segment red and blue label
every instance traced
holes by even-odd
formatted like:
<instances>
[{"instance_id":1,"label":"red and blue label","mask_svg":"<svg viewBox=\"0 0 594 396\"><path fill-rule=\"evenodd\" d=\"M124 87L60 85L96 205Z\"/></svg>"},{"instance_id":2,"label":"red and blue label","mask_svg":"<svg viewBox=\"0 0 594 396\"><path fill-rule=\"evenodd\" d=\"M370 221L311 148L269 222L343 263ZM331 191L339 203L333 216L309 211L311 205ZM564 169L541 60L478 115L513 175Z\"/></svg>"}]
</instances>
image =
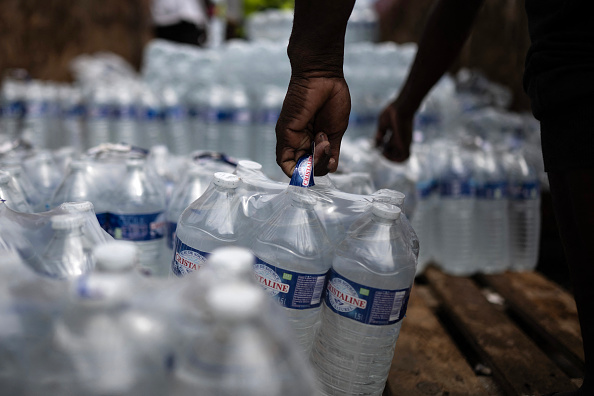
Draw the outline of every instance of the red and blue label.
<instances>
[{"instance_id":1,"label":"red and blue label","mask_svg":"<svg viewBox=\"0 0 594 396\"><path fill-rule=\"evenodd\" d=\"M175 239L175 250L171 265L172 273L178 277L182 277L191 272L196 271L203 267L210 253L201 251L190 246L184 243L177 237Z\"/></svg>"},{"instance_id":2,"label":"red and blue label","mask_svg":"<svg viewBox=\"0 0 594 396\"><path fill-rule=\"evenodd\" d=\"M289 185L301 187L309 187L314 186L313 165L313 155L307 155L302 157L298 160L296 165Z\"/></svg>"},{"instance_id":3,"label":"red and blue label","mask_svg":"<svg viewBox=\"0 0 594 396\"><path fill-rule=\"evenodd\" d=\"M397 290L393 290L377 289L354 282L342 276L332 269L330 272L326 289L325 302L326 306L339 315L349 318L364 324L375 325L391 325L398 322L403 319L405 315L410 294L410 288Z\"/></svg>"},{"instance_id":4,"label":"red and blue label","mask_svg":"<svg viewBox=\"0 0 594 396\"><path fill-rule=\"evenodd\" d=\"M256 262L254 265L254 275L256 279L269 295L270 295L284 307L294 309L308 309L320 307L327 273L315 274L304 274L291 271L276 267L269 264L256 257Z\"/></svg>"}]
</instances>

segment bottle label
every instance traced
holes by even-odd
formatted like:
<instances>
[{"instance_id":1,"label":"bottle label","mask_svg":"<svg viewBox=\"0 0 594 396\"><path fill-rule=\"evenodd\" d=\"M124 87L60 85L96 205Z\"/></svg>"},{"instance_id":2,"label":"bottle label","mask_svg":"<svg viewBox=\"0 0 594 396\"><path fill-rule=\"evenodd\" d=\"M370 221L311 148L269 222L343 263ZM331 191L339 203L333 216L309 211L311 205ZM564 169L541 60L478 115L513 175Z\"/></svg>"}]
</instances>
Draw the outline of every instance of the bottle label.
<instances>
[{"instance_id":1,"label":"bottle label","mask_svg":"<svg viewBox=\"0 0 594 396\"><path fill-rule=\"evenodd\" d=\"M442 181L439 184L439 188L440 196L444 197L455 198L460 198L469 197L474 195L474 189L472 184L469 180L457 179L452 179L448 180Z\"/></svg>"},{"instance_id":2,"label":"bottle label","mask_svg":"<svg viewBox=\"0 0 594 396\"><path fill-rule=\"evenodd\" d=\"M410 288L398 290L393 290L377 289L354 282L338 274L335 270L331 269L327 285L325 299L325 303L331 310L340 315L365 324L374 325L390 325L396 323L404 318L406 311L410 293Z\"/></svg>"},{"instance_id":3,"label":"bottle label","mask_svg":"<svg viewBox=\"0 0 594 396\"><path fill-rule=\"evenodd\" d=\"M327 273L319 274L303 274L275 267L267 263L256 257L256 262L254 266L255 279L261 284L268 293L284 307L294 309L307 309L320 307Z\"/></svg>"},{"instance_id":4,"label":"bottle label","mask_svg":"<svg viewBox=\"0 0 594 396\"><path fill-rule=\"evenodd\" d=\"M434 180L425 180L423 181L419 181L416 186L417 192L420 199L425 199L429 197L433 192L435 190L436 184Z\"/></svg>"},{"instance_id":5,"label":"bottle label","mask_svg":"<svg viewBox=\"0 0 594 396\"><path fill-rule=\"evenodd\" d=\"M89 116L92 118L102 119L106 119L110 117L111 112L111 108L109 106L105 105L102 105L98 106L92 106L89 110Z\"/></svg>"},{"instance_id":6,"label":"bottle label","mask_svg":"<svg viewBox=\"0 0 594 396\"><path fill-rule=\"evenodd\" d=\"M109 232L109 228L108 213L97 213L96 216L101 228L107 232Z\"/></svg>"},{"instance_id":7,"label":"bottle label","mask_svg":"<svg viewBox=\"0 0 594 396\"><path fill-rule=\"evenodd\" d=\"M477 197L483 199L495 200L504 199L506 195L506 181L494 181L492 182L488 182L477 187L476 192Z\"/></svg>"},{"instance_id":8,"label":"bottle label","mask_svg":"<svg viewBox=\"0 0 594 396\"><path fill-rule=\"evenodd\" d=\"M296 165L291 179L289 185L297 186L302 187L309 187L314 186L313 165L313 155L305 155L298 160Z\"/></svg>"},{"instance_id":9,"label":"bottle label","mask_svg":"<svg viewBox=\"0 0 594 396\"><path fill-rule=\"evenodd\" d=\"M172 273L180 278L191 272L199 270L205 263L210 253L201 251L193 248L183 243L177 236L175 239L175 250L171 265Z\"/></svg>"},{"instance_id":10,"label":"bottle label","mask_svg":"<svg viewBox=\"0 0 594 396\"><path fill-rule=\"evenodd\" d=\"M134 106L130 105L128 106L123 106L115 108L113 114L114 118L118 119L127 120L132 120L136 118L136 109Z\"/></svg>"},{"instance_id":11,"label":"bottle label","mask_svg":"<svg viewBox=\"0 0 594 396\"><path fill-rule=\"evenodd\" d=\"M115 239L121 239L133 241L149 241L163 238L165 235L165 224L162 219L164 213L162 212L147 214L118 214L110 213L108 217L109 228L108 231Z\"/></svg>"},{"instance_id":12,"label":"bottle label","mask_svg":"<svg viewBox=\"0 0 594 396\"><path fill-rule=\"evenodd\" d=\"M515 200L533 200L538 198L540 193L539 185L539 181L533 181L531 182L527 182L515 184L510 186L510 197Z\"/></svg>"},{"instance_id":13,"label":"bottle label","mask_svg":"<svg viewBox=\"0 0 594 396\"><path fill-rule=\"evenodd\" d=\"M177 223L173 222L167 222L167 238L166 242L167 246L170 250L174 248L174 242L176 239L176 233Z\"/></svg>"}]
</instances>

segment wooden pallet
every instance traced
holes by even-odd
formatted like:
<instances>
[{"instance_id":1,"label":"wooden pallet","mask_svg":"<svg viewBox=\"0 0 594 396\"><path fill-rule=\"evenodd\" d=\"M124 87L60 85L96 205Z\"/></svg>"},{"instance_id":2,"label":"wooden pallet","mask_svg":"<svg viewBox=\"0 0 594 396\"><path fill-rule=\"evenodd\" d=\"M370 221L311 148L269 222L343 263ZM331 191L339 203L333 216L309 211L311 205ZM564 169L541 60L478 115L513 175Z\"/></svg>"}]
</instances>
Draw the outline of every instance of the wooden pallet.
<instances>
[{"instance_id":1,"label":"wooden pallet","mask_svg":"<svg viewBox=\"0 0 594 396\"><path fill-rule=\"evenodd\" d=\"M396 347L395 355L384 395L423 396L488 395L541 395L556 391L576 389L582 376L584 360L576 308L572 296L557 285L536 272L484 275L470 278L449 276L434 268L428 268L422 280L415 284L408 309Z\"/></svg>"}]
</instances>

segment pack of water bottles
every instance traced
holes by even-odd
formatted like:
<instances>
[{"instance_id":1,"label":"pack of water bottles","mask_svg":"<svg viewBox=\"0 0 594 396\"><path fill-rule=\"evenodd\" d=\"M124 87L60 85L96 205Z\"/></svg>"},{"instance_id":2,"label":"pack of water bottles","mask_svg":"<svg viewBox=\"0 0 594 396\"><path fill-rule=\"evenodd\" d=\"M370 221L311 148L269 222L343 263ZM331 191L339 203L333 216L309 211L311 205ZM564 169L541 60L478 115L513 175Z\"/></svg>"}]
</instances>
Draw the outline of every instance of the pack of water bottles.
<instances>
[{"instance_id":1,"label":"pack of water bottles","mask_svg":"<svg viewBox=\"0 0 594 396\"><path fill-rule=\"evenodd\" d=\"M470 76L468 71L464 71L457 77L461 82L450 79L442 80L425 102L415 121L411 158L403 163L394 163L385 159L369 140L353 140L348 138L343 142L339 170L347 174L354 172L370 172L377 188L389 188L404 192L408 196L403 210L409 215L421 242L419 261L419 273L430 263L435 263L445 271L457 275L471 275L477 273L498 273L508 270L532 270L537 266L540 234L540 191L548 186L541 155L539 130L532 116L505 111L502 107L508 104L509 97L500 86L492 86L481 76Z\"/></svg>"},{"instance_id":2,"label":"pack of water bottles","mask_svg":"<svg viewBox=\"0 0 594 396\"><path fill-rule=\"evenodd\" d=\"M358 195L340 191L329 176L313 178L312 159L310 155L299 162L289 185L272 181L262 173L257 163L240 161L235 173L217 172L205 192L183 211L176 226L174 249L171 265L171 273L180 278L209 271L212 264L210 259L217 249L238 245L248 248L255 260L253 268L246 277L255 278L269 296L281 306L291 330L292 341L310 359L320 392L325 395L381 394L385 385L395 346L415 275L419 244L413 229L401 209L405 194L390 190L379 190L370 195Z\"/></svg>"}]
</instances>

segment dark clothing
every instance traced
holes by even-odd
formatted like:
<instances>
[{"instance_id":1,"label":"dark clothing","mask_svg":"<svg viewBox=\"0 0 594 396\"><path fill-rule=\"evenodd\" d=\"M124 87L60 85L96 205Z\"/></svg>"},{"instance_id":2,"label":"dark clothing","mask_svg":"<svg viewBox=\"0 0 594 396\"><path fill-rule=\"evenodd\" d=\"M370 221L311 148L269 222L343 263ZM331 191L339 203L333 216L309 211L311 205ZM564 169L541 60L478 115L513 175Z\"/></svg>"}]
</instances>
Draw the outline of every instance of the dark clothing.
<instances>
[{"instance_id":1,"label":"dark clothing","mask_svg":"<svg viewBox=\"0 0 594 396\"><path fill-rule=\"evenodd\" d=\"M531 46L527 54L524 77L524 88L530 98L534 116L541 121L542 143L546 171L559 171L582 168L594 169L594 136L591 130L594 129L594 114L589 109L594 106L594 18L591 11L593 5L591 0L526 0L526 9L528 17Z\"/></svg>"},{"instance_id":2,"label":"dark clothing","mask_svg":"<svg viewBox=\"0 0 594 396\"><path fill-rule=\"evenodd\" d=\"M206 40L206 32L204 28L189 22L183 21L172 25L162 26L155 26L154 29L155 37L180 43L196 45L202 46Z\"/></svg>"}]
</instances>

